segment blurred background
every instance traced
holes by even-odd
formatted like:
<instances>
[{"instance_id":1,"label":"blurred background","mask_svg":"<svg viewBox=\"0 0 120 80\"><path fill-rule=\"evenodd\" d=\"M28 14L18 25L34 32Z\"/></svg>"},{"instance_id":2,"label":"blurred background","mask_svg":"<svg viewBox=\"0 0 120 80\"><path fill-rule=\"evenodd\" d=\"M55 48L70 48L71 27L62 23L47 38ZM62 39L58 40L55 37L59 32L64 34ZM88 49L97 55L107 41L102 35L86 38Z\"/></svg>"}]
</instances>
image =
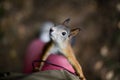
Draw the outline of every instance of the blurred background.
<instances>
[{"instance_id":1,"label":"blurred background","mask_svg":"<svg viewBox=\"0 0 120 80\"><path fill-rule=\"evenodd\" d=\"M55 23L59 23L63 22L66 18L71 18L70 26L73 27L78 27L82 28L82 30L78 36L76 37L76 41L74 46L73 48L75 51L77 58L81 64L83 68L84 73L87 78L87 80L120 80L120 0L0 0L0 72L22 72L23 66L23 61L25 53L26 48L31 41L32 40L36 37L40 30L40 26L42 22L50 21Z\"/></svg>"}]
</instances>

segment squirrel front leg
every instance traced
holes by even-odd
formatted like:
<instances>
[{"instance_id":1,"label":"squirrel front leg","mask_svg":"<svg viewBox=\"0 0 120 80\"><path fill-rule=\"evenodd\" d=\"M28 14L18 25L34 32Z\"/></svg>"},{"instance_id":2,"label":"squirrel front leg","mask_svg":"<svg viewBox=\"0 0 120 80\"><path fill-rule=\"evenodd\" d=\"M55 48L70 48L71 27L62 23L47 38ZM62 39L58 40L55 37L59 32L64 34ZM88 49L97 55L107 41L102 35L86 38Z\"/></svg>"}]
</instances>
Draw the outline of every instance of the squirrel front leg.
<instances>
[{"instance_id":1,"label":"squirrel front leg","mask_svg":"<svg viewBox=\"0 0 120 80\"><path fill-rule=\"evenodd\" d=\"M81 80L86 80L83 74L83 73L82 69L80 65L76 59L74 55L73 56L69 56L68 59L70 63L71 63L77 74Z\"/></svg>"},{"instance_id":2,"label":"squirrel front leg","mask_svg":"<svg viewBox=\"0 0 120 80\"><path fill-rule=\"evenodd\" d=\"M42 61L41 60L39 67L39 72L41 70L44 65L44 62L41 62L44 61L46 61L49 55L49 52L47 52L44 54L43 55L41 58Z\"/></svg>"},{"instance_id":3,"label":"squirrel front leg","mask_svg":"<svg viewBox=\"0 0 120 80\"><path fill-rule=\"evenodd\" d=\"M44 49L41 57L41 60L46 61L49 55L50 55L50 51L53 47L53 43L51 42L47 43L47 44ZM44 62L40 62L39 71L41 70L44 65Z\"/></svg>"},{"instance_id":4,"label":"squirrel front leg","mask_svg":"<svg viewBox=\"0 0 120 80\"><path fill-rule=\"evenodd\" d=\"M86 80L86 79L83 73L81 65L79 63L75 57L74 53L71 47L69 45L68 49L64 49L63 51L65 52L63 52L65 57L66 57L71 64L75 70L80 79L81 80Z\"/></svg>"}]
</instances>

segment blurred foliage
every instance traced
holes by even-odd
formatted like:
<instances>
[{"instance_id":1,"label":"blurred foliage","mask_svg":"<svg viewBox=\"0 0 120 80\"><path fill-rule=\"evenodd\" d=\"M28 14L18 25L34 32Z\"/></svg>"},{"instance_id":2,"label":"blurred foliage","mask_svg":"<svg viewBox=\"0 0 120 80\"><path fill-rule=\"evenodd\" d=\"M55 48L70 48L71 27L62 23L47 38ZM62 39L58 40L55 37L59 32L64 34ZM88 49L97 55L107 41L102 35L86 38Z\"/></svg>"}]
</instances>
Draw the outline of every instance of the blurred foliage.
<instances>
[{"instance_id":1,"label":"blurred foliage","mask_svg":"<svg viewBox=\"0 0 120 80\"><path fill-rule=\"evenodd\" d=\"M81 64L88 80L120 80L120 1L118 0L0 0L0 64L0 71L3 72L9 71L14 72L22 72L24 54L27 46L30 42L30 41L34 39L36 35L39 31L40 24L45 21L51 21L56 23L60 23L64 20L69 17L72 19L70 26L73 26L82 28L82 30L79 35L79 36L76 37L76 43L74 47L77 57Z\"/></svg>"}]
</instances>

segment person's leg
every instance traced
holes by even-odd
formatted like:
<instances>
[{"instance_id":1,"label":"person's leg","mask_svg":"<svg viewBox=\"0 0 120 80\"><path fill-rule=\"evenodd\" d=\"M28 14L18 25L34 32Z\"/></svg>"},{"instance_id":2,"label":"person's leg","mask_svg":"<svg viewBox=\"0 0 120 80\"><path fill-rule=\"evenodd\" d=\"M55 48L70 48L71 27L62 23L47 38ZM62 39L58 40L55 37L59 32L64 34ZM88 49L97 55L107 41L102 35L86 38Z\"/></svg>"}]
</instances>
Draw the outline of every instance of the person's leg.
<instances>
[{"instance_id":1,"label":"person's leg","mask_svg":"<svg viewBox=\"0 0 120 80\"><path fill-rule=\"evenodd\" d=\"M23 69L23 73L32 73L33 67L32 65L33 61L38 60L40 59L40 55L42 51L45 44L45 43L39 40L40 39L37 39L33 40L30 44L30 46L29 44L25 54L23 65L24 65Z\"/></svg>"}]
</instances>

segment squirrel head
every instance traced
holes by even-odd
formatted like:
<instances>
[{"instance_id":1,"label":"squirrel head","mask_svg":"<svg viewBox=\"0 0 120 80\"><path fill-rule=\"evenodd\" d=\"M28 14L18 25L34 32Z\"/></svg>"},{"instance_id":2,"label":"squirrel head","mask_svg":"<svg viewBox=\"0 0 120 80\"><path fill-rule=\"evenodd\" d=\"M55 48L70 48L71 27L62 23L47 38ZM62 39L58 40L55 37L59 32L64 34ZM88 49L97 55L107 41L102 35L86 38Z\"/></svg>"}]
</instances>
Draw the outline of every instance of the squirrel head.
<instances>
[{"instance_id":1,"label":"squirrel head","mask_svg":"<svg viewBox=\"0 0 120 80\"><path fill-rule=\"evenodd\" d=\"M52 40L57 43L60 44L60 43L64 43L70 41L73 36L75 36L80 32L80 28L76 28L72 29L69 28L68 24L70 20L71 19L66 19L63 23L55 26L51 27L49 32L51 40Z\"/></svg>"}]
</instances>

